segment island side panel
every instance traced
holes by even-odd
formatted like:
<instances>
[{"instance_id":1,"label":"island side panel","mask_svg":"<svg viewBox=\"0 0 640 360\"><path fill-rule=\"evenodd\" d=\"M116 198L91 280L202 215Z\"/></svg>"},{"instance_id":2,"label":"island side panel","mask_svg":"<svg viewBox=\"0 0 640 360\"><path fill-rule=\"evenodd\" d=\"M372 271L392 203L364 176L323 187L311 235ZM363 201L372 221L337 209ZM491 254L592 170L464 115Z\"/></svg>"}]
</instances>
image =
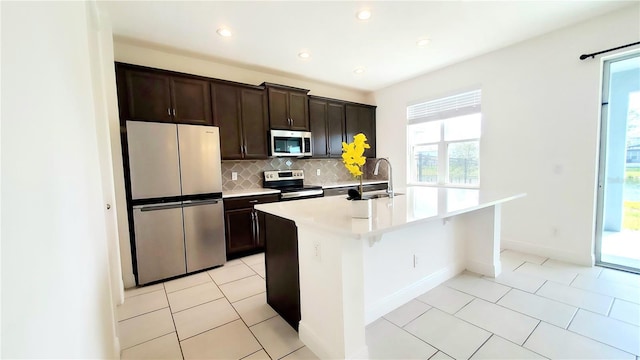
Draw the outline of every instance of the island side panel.
<instances>
[{"instance_id":1,"label":"island side panel","mask_svg":"<svg viewBox=\"0 0 640 360\"><path fill-rule=\"evenodd\" d=\"M365 338L364 305L364 292L363 241L349 236L342 236L322 231L320 228L298 224L300 271L301 308L302 316L299 329L299 337L319 358L326 359L367 358L368 354Z\"/></svg>"},{"instance_id":2,"label":"island side panel","mask_svg":"<svg viewBox=\"0 0 640 360\"><path fill-rule=\"evenodd\" d=\"M472 272L486 276L495 277L501 273L500 249L501 229L501 203L471 212L459 215L454 218L454 222L459 238L464 240L466 252L466 269Z\"/></svg>"},{"instance_id":3,"label":"island side panel","mask_svg":"<svg viewBox=\"0 0 640 360\"><path fill-rule=\"evenodd\" d=\"M293 221L263 212L264 216L263 224L259 225L265 236L265 262L267 302L275 311L297 331L301 316L300 307L300 294L298 264L298 246L297 227Z\"/></svg>"},{"instance_id":4,"label":"island side panel","mask_svg":"<svg viewBox=\"0 0 640 360\"><path fill-rule=\"evenodd\" d=\"M413 225L385 234L380 238L372 238L365 242L364 255L365 281L365 322L369 324L388 313L446 281L454 277L465 269L465 256L464 241L456 236L454 223L444 222L439 218L429 222Z\"/></svg>"}]
</instances>

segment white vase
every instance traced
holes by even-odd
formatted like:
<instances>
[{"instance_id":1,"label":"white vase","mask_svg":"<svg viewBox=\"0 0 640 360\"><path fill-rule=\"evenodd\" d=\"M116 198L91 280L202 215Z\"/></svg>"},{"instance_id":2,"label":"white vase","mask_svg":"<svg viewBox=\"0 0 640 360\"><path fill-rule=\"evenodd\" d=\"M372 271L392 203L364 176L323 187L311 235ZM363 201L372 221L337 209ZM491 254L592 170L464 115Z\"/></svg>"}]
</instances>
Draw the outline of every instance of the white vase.
<instances>
[{"instance_id":1,"label":"white vase","mask_svg":"<svg viewBox=\"0 0 640 360\"><path fill-rule=\"evenodd\" d=\"M372 214L372 199L367 199L363 200L350 200L351 205L352 217L355 218L370 218Z\"/></svg>"}]
</instances>

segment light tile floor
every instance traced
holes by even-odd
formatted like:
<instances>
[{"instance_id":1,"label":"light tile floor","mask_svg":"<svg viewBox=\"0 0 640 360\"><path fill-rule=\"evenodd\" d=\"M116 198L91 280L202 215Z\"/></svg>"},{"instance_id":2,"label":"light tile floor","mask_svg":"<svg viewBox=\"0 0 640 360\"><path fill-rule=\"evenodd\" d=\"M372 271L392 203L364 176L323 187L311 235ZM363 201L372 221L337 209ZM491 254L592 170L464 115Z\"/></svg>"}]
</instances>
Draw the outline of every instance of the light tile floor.
<instances>
[{"instance_id":1,"label":"light tile floor","mask_svg":"<svg viewBox=\"0 0 640 360\"><path fill-rule=\"evenodd\" d=\"M536 256L506 250L501 253L504 274L495 279L465 272L411 301L367 326L366 335L370 358L387 359L541 359L588 358L640 360L640 276L609 269L582 267ZM123 359L316 359L313 353L300 342L295 331L266 304L264 273L264 254L259 254L229 262L223 267L156 285L126 291L124 304L117 308Z\"/></svg>"}]
</instances>

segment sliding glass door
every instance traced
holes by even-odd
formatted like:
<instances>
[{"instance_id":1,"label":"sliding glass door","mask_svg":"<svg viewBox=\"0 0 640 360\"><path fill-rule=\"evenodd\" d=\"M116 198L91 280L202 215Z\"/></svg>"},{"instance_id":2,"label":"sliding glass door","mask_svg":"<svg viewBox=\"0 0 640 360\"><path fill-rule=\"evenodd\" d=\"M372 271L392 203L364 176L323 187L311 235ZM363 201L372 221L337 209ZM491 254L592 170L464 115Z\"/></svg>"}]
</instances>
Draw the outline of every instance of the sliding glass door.
<instances>
[{"instance_id":1,"label":"sliding glass door","mask_svg":"<svg viewBox=\"0 0 640 360\"><path fill-rule=\"evenodd\" d=\"M640 53L636 53L604 61L599 175L596 244L596 263L602 265L640 273Z\"/></svg>"}]
</instances>

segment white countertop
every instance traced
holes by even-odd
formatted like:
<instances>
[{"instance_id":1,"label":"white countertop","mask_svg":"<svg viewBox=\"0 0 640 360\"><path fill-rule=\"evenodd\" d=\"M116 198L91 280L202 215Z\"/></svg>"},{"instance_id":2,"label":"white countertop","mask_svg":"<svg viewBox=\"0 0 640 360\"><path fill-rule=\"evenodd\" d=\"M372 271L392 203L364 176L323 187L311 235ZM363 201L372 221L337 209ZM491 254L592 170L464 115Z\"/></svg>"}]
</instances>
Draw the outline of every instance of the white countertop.
<instances>
[{"instance_id":1,"label":"white countertop","mask_svg":"<svg viewBox=\"0 0 640 360\"><path fill-rule=\"evenodd\" d=\"M325 189L343 187L355 186L359 185L359 180L355 180L341 181L331 181L311 183L309 185L321 186ZM382 184L387 183L387 180L363 180L363 185L374 184Z\"/></svg>"},{"instance_id":2,"label":"white countertop","mask_svg":"<svg viewBox=\"0 0 640 360\"><path fill-rule=\"evenodd\" d=\"M246 196L264 195L269 194L280 194L280 191L275 189L261 188L254 188L252 189L245 189L237 190L223 191L223 198L243 197Z\"/></svg>"},{"instance_id":3,"label":"white countertop","mask_svg":"<svg viewBox=\"0 0 640 360\"><path fill-rule=\"evenodd\" d=\"M351 201L341 196L326 197L256 205L255 208L261 211L292 220L297 224L312 226L322 230L358 238L386 233L416 223L448 218L460 214L491 206L526 196L526 193L504 193L473 189L422 187L408 187L404 195L397 195L393 198L381 198L371 200L373 209L372 217L367 219L356 219L351 216Z\"/></svg>"}]
</instances>

